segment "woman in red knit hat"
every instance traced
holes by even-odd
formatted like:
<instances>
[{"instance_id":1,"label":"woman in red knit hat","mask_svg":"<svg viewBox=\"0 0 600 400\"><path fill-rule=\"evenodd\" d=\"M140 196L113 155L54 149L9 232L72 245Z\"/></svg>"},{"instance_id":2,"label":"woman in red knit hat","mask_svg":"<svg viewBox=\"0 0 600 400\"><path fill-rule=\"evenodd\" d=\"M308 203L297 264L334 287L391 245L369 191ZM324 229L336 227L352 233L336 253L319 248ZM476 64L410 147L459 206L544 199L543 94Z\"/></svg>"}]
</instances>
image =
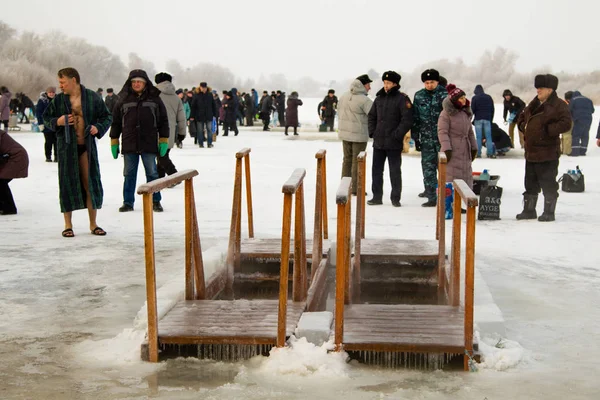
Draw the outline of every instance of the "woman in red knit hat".
<instances>
[{"instance_id":1,"label":"woman in red knit hat","mask_svg":"<svg viewBox=\"0 0 600 400\"><path fill-rule=\"evenodd\" d=\"M469 101L466 98L465 92L457 87L452 83L447 86L448 95L442 104L443 109L438 120L438 136L441 146L441 151L445 152L448 162L447 167L446 182L451 182L455 179L461 179L465 181L472 190L473 185L472 172L471 165L477 154L477 144L471 123L472 113Z\"/></svg>"}]
</instances>

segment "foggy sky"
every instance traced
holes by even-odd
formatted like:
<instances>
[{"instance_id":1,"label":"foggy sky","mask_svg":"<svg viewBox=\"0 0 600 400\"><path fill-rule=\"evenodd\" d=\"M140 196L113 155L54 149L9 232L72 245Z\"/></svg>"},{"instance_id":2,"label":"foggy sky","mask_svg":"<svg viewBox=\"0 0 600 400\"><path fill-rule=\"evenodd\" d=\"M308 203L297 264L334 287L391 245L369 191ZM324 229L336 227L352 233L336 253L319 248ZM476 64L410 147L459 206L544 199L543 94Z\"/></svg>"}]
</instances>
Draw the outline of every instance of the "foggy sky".
<instances>
[{"instance_id":1,"label":"foggy sky","mask_svg":"<svg viewBox=\"0 0 600 400\"><path fill-rule=\"evenodd\" d=\"M186 68L201 62L214 62L229 68L238 77L258 78L260 74L283 73L291 80L307 75L319 80L333 80L361 74L372 68L380 72L389 69L409 71L419 65L442 58L454 59L461 58L468 64L475 63L485 50L493 50L500 45L519 53L517 71L528 71L541 67L550 67L551 71L581 72L596 69L600 66L599 40L595 28L600 10L600 2L577 0L544 1L516 0L487 1L481 0L409 2L397 0L264 0L171 0L151 0L139 1L117 0L86 1L78 0L29 0L23 8L16 3L4 4L0 19L17 29L44 33L57 29L72 37L81 37L93 44L104 46L119 55L127 65L127 53L133 52L155 63L157 70L163 70L167 59L177 59Z\"/></svg>"}]
</instances>

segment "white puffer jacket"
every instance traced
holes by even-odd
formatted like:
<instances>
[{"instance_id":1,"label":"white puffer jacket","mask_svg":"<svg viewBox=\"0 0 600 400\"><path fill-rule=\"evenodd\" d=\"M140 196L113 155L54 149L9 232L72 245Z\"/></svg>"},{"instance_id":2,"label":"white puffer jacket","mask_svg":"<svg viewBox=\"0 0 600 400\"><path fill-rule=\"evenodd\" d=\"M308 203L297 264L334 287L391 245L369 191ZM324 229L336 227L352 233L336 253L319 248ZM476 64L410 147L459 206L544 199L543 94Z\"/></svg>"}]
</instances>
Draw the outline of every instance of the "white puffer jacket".
<instances>
[{"instance_id":1,"label":"white puffer jacket","mask_svg":"<svg viewBox=\"0 0 600 400\"><path fill-rule=\"evenodd\" d=\"M353 142L368 142L369 138L368 131L368 114L372 106L373 102L367 95L367 91L363 84L357 79L351 83L349 91L342 95L338 103L338 117L339 121L338 132L338 137L342 140Z\"/></svg>"}]
</instances>

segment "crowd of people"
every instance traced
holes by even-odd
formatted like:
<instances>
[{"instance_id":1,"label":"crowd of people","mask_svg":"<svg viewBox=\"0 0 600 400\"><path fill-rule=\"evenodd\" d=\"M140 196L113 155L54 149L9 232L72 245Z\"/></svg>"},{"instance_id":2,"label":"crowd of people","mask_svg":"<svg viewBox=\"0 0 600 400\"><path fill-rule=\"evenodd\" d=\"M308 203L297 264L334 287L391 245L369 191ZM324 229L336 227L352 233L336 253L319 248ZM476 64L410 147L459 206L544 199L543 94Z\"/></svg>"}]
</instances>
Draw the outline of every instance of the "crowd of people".
<instances>
[{"instance_id":1,"label":"crowd of people","mask_svg":"<svg viewBox=\"0 0 600 400\"><path fill-rule=\"evenodd\" d=\"M493 122L495 112L494 101L478 84L470 101L463 90L450 83L434 69L428 69L420 75L424 86L411 98L400 90L401 75L394 71L387 71L382 76L383 88L377 92L374 101L368 97L372 81L368 74L358 76L339 100L332 88L319 104L317 110L324 128L333 131L336 114L339 121L338 133L343 151L342 176L352 177L352 193L357 194L357 155L366 149L368 140L373 140L372 195L368 205L383 205L383 170L387 159L392 190L389 198L393 206L401 208L402 180L402 154L407 137L411 137L421 155L424 191L418 196L427 199L423 207L436 206L438 152L445 152L448 163L446 180L463 179L471 188L473 184L471 162L483 156L483 146L489 159L504 155L514 147L516 127L520 146L525 149L525 178L524 209L516 219L537 219L536 206L539 191L544 192L544 211L539 221L553 221L558 193L558 159L561 153L572 156L586 156L594 104L578 91L566 92L564 101L557 96L558 78L549 74L536 76L534 83L538 95L527 104L508 89L503 92L504 105L503 119L509 130L508 134ZM105 98L101 88L95 91L83 87L78 71L70 67L58 70L59 94L54 86L47 87L35 105L22 93L13 98L7 87L0 86L0 120L8 131L8 115L20 113L26 118L26 109L34 111L45 140L46 162L58 162L60 207L65 221L64 237L74 237L71 218L72 210L88 209L91 232L96 235L107 234L96 222L96 210L102 206L103 193L96 143L110 128L111 151L115 160L121 152L124 160L123 203L119 212L133 211L138 166L141 159L148 182L178 172L169 155L174 146L180 147L188 132L200 148L212 148L222 125L223 136L239 134L238 125L252 126L260 118L265 132L272 124L285 127L285 136L291 126L295 136L299 126L298 109L303 103L296 91L287 97L281 90L270 92L264 90L260 99L256 90L239 93L236 88L222 91L222 97L205 82L191 89L176 89L169 74L163 71L154 77L154 84L144 70L132 70L119 93L108 87ZM28 153L5 132L0 130L0 214L13 214L17 211L8 184L11 179L27 177ZM162 212L161 193L153 194L153 211ZM600 126L596 141L600 147Z\"/></svg>"}]
</instances>

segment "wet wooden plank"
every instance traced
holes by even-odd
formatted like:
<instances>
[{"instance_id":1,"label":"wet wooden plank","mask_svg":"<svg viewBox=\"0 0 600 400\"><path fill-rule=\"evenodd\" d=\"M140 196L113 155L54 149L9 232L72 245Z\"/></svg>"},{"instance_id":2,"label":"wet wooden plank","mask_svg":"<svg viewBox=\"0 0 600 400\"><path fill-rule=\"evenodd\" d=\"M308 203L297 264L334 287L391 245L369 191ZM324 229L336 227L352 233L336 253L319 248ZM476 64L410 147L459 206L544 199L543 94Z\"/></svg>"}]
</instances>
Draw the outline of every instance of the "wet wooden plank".
<instances>
[{"instance_id":1,"label":"wet wooden plank","mask_svg":"<svg viewBox=\"0 0 600 400\"><path fill-rule=\"evenodd\" d=\"M241 242L241 259L262 258L275 258L279 259L281 256L281 238L261 238L259 239L243 239ZM306 253L307 258L312 258L313 241L307 238L306 243ZM323 256L327 255L330 245L329 240L323 240ZM294 253L294 243L291 239L290 250L290 257L293 257Z\"/></svg>"},{"instance_id":2,"label":"wet wooden plank","mask_svg":"<svg viewBox=\"0 0 600 400\"><path fill-rule=\"evenodd\" d=\"M158 334L160 343L200 343L215 344L219 343L248 344L274 344L277 336L278 316L278 300L237 300L231 301L217 300L180 301L159 323ZM289 302L286 320L287 324L286 335L291 335L295 329L300 318L306 307L306 302Z\"/></svg>"},{"instance_id":3,"label":"wet wooden plank","mask_svg":"<svg viewBox=\"0 0 600 400\"><path fill-rule=\"evenodd\" d=\"M400 262L405 261L423 260L428 261L437 261L438 257L438 242L434 240L416 240L394 239L363 239L361 242L361 262L391 262L396 261Z\"/></svg>"},{"instance_id":4,"label":"wet wooden plank","mask_svg":"<svg viewBox=\"0 0 600 400\"><path fill-rule=\"evenodd\" d=\"M143 195L144 194L151 194L162 190L182 181L195 177L199 174L197 170L192 170L188 170L180 171L172 175L166 176L162 178L154 180L154 181L140 185L137 189L137 194Z\"/></svg>"},{"instance_id":5,"label":"wet wooden plank","mask_svg":"<svg viewBox=\"0 0 600 400\"><path fill-rule=\"evenodd\" d=\"M348 307L345 312L344 333L344 349L349 350L426 352L454 352L461 353L464 349L464 319L463 310L459 307L431 305L379 305L358 304Z\"/></svg>"}]
</instances>

